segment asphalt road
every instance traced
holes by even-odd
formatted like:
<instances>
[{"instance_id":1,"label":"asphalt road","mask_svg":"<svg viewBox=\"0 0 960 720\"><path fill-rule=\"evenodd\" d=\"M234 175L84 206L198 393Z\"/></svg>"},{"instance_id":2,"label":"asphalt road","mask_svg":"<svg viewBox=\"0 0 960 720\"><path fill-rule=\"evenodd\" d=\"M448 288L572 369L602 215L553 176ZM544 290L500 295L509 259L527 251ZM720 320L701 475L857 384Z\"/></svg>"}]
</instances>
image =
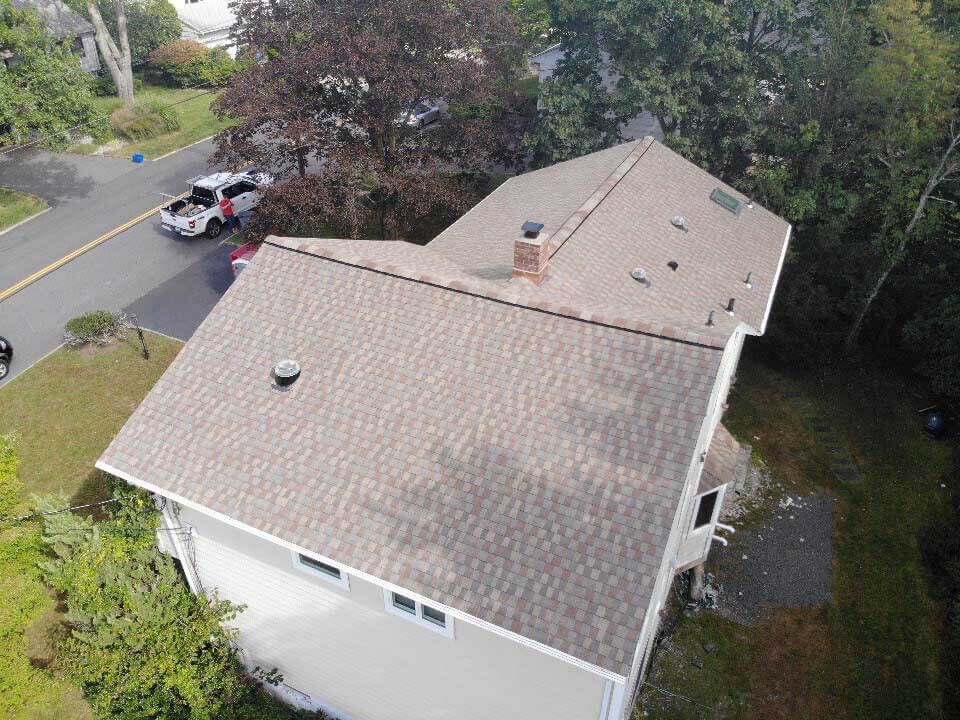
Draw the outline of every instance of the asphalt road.
<instances>
[{"instance_id":1,"label":"asphalt road","mask_svg":"<svg viewBox=\"0 0 960 720\"><path fill-rule=\"evenodd\" d=\"M137 311L142 325L186 340L229 284L228 248L204 237L184 238L161 231L157 218L151 218L100 245L0 303L0 333L13 343L16 355L6 383L59 345L66 320L94 309ZM206 162L213 148L204 142L157 162L138 164L119 159L52 154L40 151L15 153L0 163L0 185L31 192L44 198L53 209L0 237L0 291L94 239L164 201L161 193L174 194L184 191L187 178L210 171Z\"/></svg>"}]
</instances>

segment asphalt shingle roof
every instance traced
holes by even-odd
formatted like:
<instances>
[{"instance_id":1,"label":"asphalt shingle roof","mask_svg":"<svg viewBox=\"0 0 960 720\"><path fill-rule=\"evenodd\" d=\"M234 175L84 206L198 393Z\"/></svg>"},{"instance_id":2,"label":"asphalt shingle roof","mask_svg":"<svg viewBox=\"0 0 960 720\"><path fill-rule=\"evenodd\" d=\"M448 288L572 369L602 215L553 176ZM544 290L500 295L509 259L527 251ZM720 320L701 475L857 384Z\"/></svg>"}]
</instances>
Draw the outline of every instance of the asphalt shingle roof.
<instances>
[{"instance_id":1,"label":"asphalt shingle roof","mask_svg":"<svg viewBox=\"0 0 960 720\"><path fill-rule=\"evenodd\" d=\"M400 242L269 238L101 457L105 466L344 564L623 676L629 669L720 365L722 349L740 322L761 333L787 237L788 225L649 138L512 179L424 248ZM540 286L512 276L513 244L525 219L543 222L552 244L547 279ZM288 391L276 390L268 379L272 363L288 356L300 362L303 374ZM705 483L722 471L731 446L717 433ZM745 203L737 216L708 199L717 186ZM637 265L646 269L651 283L642 286L629 276ZM734 317L720 310L730 296L738 299ZM677 213L687 218L686 232L670 224Z\"/></svg>"},{"instance_id":2,"label":"asphalt shingle roof","mask_svg":"<svg viewBox=\"0 0 960 720\"><path fill-rule=\"evenodd\" d=\"M620 316L641 314L677 331L727 336L743 321L756 333L762 333L788 238L789 224L650 137L510 179L480 204L434 239L428 246L462 266L465 272L502 286L512 284L513 245L525 220L542 222L553 246L545 282L529 293L541 301L619 308ZM734 214L710 199L717 188L741 202L740 214ZM650 284L642 285L629 276L633 268L644 268ZM728 316L724 309L730 297L735 299L735 316ZM686 230L675 227L671 221L678 216L685 218ZM705 326L712 310L714 326Z\"/></svg>"},{"instance_id":3,"label":"asphalt shingle roof","mask_svg":"<svg viewBox=\"0 0 960 720\"><path fill-rule=\"evenodd\" d=\"M274 245L265 245L214 309L100 459L134 477L291 542L619 674L627 675L719 363L721 351L515 306ZM268 380L272 361L291 356L302 365L302 375L289 391L277 391Z\"/></svg>"}]
</instances>

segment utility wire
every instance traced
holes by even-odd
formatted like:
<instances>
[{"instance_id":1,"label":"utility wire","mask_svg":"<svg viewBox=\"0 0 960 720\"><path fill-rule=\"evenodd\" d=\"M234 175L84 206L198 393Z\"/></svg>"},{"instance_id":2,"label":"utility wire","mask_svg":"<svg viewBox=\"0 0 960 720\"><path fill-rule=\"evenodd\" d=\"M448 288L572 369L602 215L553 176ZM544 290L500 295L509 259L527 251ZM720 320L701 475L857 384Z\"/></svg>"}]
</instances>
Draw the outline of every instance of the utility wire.
<instances>
[{"instance_id":1,"label":"utility wire","mask_svg":"<svg viewBox=\"0 0 960 720\"><path fill-rule=\"evenodd\" d=\"M711 710L715 709L711 707L698 702L687 696L664 689L647 681L642 681L643 685L648 687L673 698L682 700L705 709L713 711Z\"/></svg>"},{"instance_id":2,"label":"utility wire","mask_svg":"<svg viewBox=\"0 0 960 720\"><path fill-rule=\"evenodd\" d=\"M32 141L0 151L0 157L41 143L45 140L54 136L49 133L45 136L42 136ZM220 87L213 87L213 89L208 90L178 101L165 105L161 106L162 109L168 109L206 95L212 94L218 91ZM94 119L63 129L61 133L69 133L80 128L91 125L99 121L99 119ZM191 90L206 87L211 87L209 82L182 89Z\"/></svg>"},{"instance_id":3,"label":"utility wire","mask_svg":"<svg viewBox=\"0 0 960 720\"><path fill-rule=\"evenodd\" d=\"M39 518L93 507L97 507L118 502L124 498L114 498L109 500L64 508L56 510L35 513L30 515L15 517L0 518L0 523L17 523Z\"/></svg>"}]
</instances>

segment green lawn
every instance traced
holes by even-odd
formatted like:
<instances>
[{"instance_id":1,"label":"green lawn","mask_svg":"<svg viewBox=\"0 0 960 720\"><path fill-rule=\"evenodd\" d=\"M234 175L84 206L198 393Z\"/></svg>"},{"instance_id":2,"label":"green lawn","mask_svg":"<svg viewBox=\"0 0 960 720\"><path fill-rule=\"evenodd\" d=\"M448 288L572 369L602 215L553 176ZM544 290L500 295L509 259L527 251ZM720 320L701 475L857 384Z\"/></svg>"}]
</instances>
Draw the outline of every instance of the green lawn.
<instances>
[{"instance_id":1,"label":"green lawn","mask_svg":"<svg viewBox=\"0 0 960 720\"><path fill-rule=\"evenodd\" d=\"M940 485L950 468L951 447L923 436L914 410L920 400L898 381L874 372L836 370L815 381L794 379L746 360L738 372L739 381L725 422L736 435L754 446L755 458L767 465L789 494L826 490L838 498L834 539L834 601L819 609L777 611L756 627L743 627L706 611L681 619L675 634L656 659L650 682L688 696L693 703L647 688L642 695L646 717L672 720L688 718L808 719L861 718L869 720L943 717L940 671L943 608L933 599L919 550L919 533L949 518L949 492ZM863 471L864 479L860 485L840 484L829 471L806 414L783 395L793 390L815 410L818 418L844 436ZM704 669L691 667L691 657L700 657ZM717 645L711 654L702 649L708 642Z\"/></svg>"},{"instance_id":2,"label":"green lawn","mask_svg":"<svg viewBox=\"0 0 960 720\"><path fill-rule=\"evenodd\" d=\"M141 152L149 159L156 158L174 150L184 147L215 134L230 124L217 118L209 107L217 95L205 89L185 90L145 84L136 96L137 101L148 101L157 100L166 105L180 103L173 108L178 114L180 122L180 129L145 141L127 144L109 154L120 157L128 157L136 152ZM97 97L97 103L102 112L109 117L112 112L121 106L117 97ZM70 149L75 152L90 153L96 151L98 145L76 145ZM114 135L111 139L117 139L119 135Z\"/></svg>"},{"instance_id":3,"label":"green lawn","mask_svg":"<svg viewBox=\"0 0 960 720\"><path fill-rule=\"evenodd\" d=\"M92 467L99 455L178 352L181 342L147 333L152 359L145 361L131 342L119 342L102 349L75 350L61 349L0 389L0 434L16 433L19 442L20 476L25 492L20 512L29 511L29 494L62 491L76 503L98 500L107 494L106 478ZM62 632L55 600L44 586L37 565L45 558L39 540L39 526L36 522L13 525L0 523L0 717L16 720L60 719L87 720L93 716L80 690L57 673L54 649L57 633Z\"/></svg>"},{"instance_id":4,"label":"green lawn","mask_svg":"<svg viewBox=\"0 0 960 720\"><path fill-rule=\"evenodd\" d=\"M32 216L46 208L46 203L40 198L27 194L0 188L0 232L23 220Z\"/></svg>"}]
</instances>

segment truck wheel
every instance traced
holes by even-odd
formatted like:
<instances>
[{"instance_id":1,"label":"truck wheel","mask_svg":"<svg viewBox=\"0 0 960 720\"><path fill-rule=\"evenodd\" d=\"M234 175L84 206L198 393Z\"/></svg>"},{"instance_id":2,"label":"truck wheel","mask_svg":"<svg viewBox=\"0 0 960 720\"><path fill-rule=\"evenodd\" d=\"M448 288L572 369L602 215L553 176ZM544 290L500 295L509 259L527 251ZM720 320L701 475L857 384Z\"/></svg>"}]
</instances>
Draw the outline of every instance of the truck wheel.
<instances>
[{"instance_id":1,"label":"truck wheel","mask_svg":"<svg viewBox=\"0 0 960 720\"><path fill-rule=\"evenodd\" d=\"M220 234L222 227L222 223L218 219L214 218L209 221L206 226L206 234L210 239L216 238Z\"/></svg>"},{"instance_id":2,"label":"truck wheel","mask_svg":"<svg viewBox=\"0 0 960 720\"><path fill-rule=\"evenodd\" d=\"M9 365L9 361L4 357L0 357L0 379L3 379L8 373Z\"/></svg>"}]
</instances>

